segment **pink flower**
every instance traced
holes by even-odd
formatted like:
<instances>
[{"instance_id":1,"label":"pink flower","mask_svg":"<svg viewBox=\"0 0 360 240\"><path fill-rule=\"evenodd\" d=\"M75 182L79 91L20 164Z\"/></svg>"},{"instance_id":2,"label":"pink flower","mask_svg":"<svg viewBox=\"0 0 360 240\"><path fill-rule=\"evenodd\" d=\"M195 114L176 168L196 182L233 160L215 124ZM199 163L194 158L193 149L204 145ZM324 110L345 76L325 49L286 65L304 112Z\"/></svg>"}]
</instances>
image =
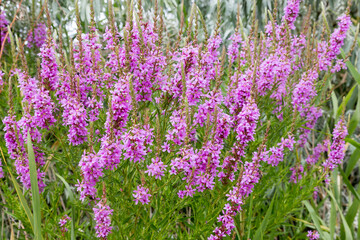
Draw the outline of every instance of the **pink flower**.
<instances>
[{"instance_id":1,"label":"pink flower","mask_svg":"<svg viewBox=\"0 0 360 240\"><path fill-rule=\"evenodd\" d=\"M134 197L135 205L137 205L140 201L144 206L144 204L148 204L150 202L149 197L151 197L151 194L148 193L149 191L150 190L144 187L139 185L138 187L137 185L137 190L132 191L134 192L133 197Z\"/></svg>"},{"instance_id":2,"label":"pink flower","mask_svg":"<svg viewBox=\"0 0 360 240\"><path fill-rule=\"evenodd\" d=\"M345 122L342 118L336 125L334 130L333 133L333 140L332 144L330 148L329 158L327 159L323 165L324 166L326 170L330 170L331 171L334 169L341 163L345 156L345 140L344 140L348 133L347 130Z\"/></svg>"},{"instance_id":3,"label":"pink flower","mask_svg":"<svg viewBox=\"0 0 360 240\"><path fill-rule=\"evenodd\" d=\"M168 152L169 154L171 150L170 149L170 145L166 142L165 141L161 147L163 152Z\"/></svg>"},{"instance_id":4,"label":"pink flower","mask_svg":"<svg viewBox=\"0 0 360 240\"><path fill-rule=\"evenodd\" d=\"M46 37L46 27L44 23L37 23L37 25L32 30L29 34L27 40L28 41L27 46L30 48L36 47L39 48L44 44Z\"/></svg>"},{"instance_id":5,"label":"pink flower","mask_svg":"<svg viewBox=\"0 0 360 240\"><path fill-rule=\"evenodd\" d=\"M316 240L320 238L319 234L318 232L314 230L314 231L309 230L307 236L309 240Z\"/></svg>"},{"instance_id":6,"label":"pink flower","mask_svg":"<svg viewBox=\"0 0 360 240\"><path fill-rule=\"evenodd\" d=\"M96 232L96 236L99 238L106 239L109 233L110 234L111 232L113 227L111 225L111 216L113 212L113 209L109 209L111 208L106 204L106 201L102 199L96 205L93 209L94 213L94 219L96 222L96 227L95 225Z\"/></svg>"},{"instance_id":7,"label":"pink flower","mask_svg":"<svg viewBox=\"0 0 360 240\"><path fill-rule=\"evenodd\" d=\"M168 165L164 165L162 161L161 161L159 157L154 158L152 160L152 164L148 165L148 170L144 172L147 173L148 173L149 176L155 176L155 179L160 179L161 181L161 177L164 176L164 171L167 166Z\"/></svg>"},{"instance_id":8,"label":"pink flower","mask_svg":"<svg viewBox=\"0 0 360 240\"><path fill-rule=\"evenodd\" d=\"M61 232L63 232L64 233L68 231L68 230L65 226L70 219L71 221L71 219L68 215L64 215L60 220L59 223L58 223L61 229L60 228Z\"/></svg>"}]
</instances>

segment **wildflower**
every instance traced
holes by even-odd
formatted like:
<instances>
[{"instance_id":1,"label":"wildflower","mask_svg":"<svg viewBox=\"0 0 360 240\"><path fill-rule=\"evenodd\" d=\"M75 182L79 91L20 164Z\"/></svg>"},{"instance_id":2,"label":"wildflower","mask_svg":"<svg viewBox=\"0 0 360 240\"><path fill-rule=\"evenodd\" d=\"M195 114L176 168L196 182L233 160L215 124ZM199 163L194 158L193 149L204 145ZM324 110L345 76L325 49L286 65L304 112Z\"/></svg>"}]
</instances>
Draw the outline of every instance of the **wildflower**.
<instances>
[{"instance_id":1,"label":"wildflower","mask_svg":"<svg viewBox=\"0 0 360 240\"><path fill-rule=\"evenodd\" d=\"M235 34L230 37L231 43L228 50L229 62L231 63L235 62L235 61L239 56L239 45L244 43L243 42L240 33L236 32Z\"/></svg>"},{"instance_id":2,"label":"wildflower","mask_svg":"<svg viewBox=\"0 0 360 240\"><path fill-rule=\"evenodd\" d=\"M290 29L295 29L294 23L298 15L299 11L299 5L301 1L302 0L289 0L284 10L285 14L283 18L283 22L287 21L286 22Z\"/></svg>"},{"instance_id":3,"label":"wildflower","mask_svg":"<svg viewBox=\"0 0 360 240\"><path fill-rule=\"evenodd\" d=\"M0 16L0 39L1 45L4 41L4 39L7 32L7 27L9 24L9 23L6 18L4 12L5 11L1 11ZM8 41L10 41L10 39L8 36Z\"/></svg>"},{"instance_id":4,"label":"wildflower","mask_svg":"<svg viewBox=\"0 0 360 240\"><path fill-rule=\"evenodd\" d=\"M149 153L151 152L150 146L152 145L153 139L153 134L152 130L149 125L146 125L142 128L135 126L128 132L123 135L122 138L123 142L122 149L126 150L125 151L124 156L125 161L127 159L133 160L131 161L135 162L139 162L144 160L144 156Z\"/></svg>"},{"instance_id":5,"label":"wildflower","mask_svg":"<svg viewBox=\"0 0 360 240\"><path fill-rule=\"evenodd\" d=\"M340 53L340 49L346 37L346 34L351 24L351 20L349 15L344 14L340 16L339 16L337 20L339 21L338 26L338 28L331 34L330 39L330 45L327 56L329 60L335 59L336 56Z\"/></svg>"},{"instance_id":6,"label":"wildflower","mask_svg":"<svg viewBox=\"0 0 360 240\"><path fill-rule=\"evenodd\" d=\"M46 40L46 44L45 44L41 46L39 55L42 59L41 64L41 70L40 75L44 85L46 85L50 90L54 91L58 89L59 80L58 73L58 66L56 60L56 54L54 49L55 43L51 36L48 36L48 39Z\"/></svg>"},{"instance_id":7,"label":"wildflower","mask_svg":"<svg viewBox=\"0 0 360 240\"><path fill-rule=\"evenodd\" d=\"M27 40L28 41L27 46L30 48L36 47L39 48L43 45L46 39L46 27L44 23L37 23L30 33L29 34Z\"/></svg>"},{"instance_id":8,"label":"wildflower","mask_svg":"<svg viewBox=\"0 0 360 240\"><path fill-rule=\"evenodd\" d=\"M58 223L61 229L60 229L62 233L64 233L68 231L68 230L65 226L70 219L71 221L71 219L68 215L64 215L60 220L59 223Z\"/></svg>"},{"instance_id":9,"label":"wildflower","mask_svg":"<svg viewBox=\"0 0 360 240\"><path fill-rule=\"evenodd\" d=\"M132 108L132 102L130 94L129 85L128 83L129 79L128 77L124 79L119 79L119 81L115 84L114 88L111 92L112 95L111 100L111 109L107 113L107 117L105 125L107 134L110 135L111 131L114 131L115 136L120 136L124 132L124 128L128 120L129 113ZM112 115L112 120L111 117L111 113Z\"/></svg>"},{"instance_id":10,"label":"wildflower","mask_svg":"<svg viewBox=\"0 0 360 240\"><path fill-rule=\"evenodd\" d=\"M304 169L302 165L300 164L294 167L290 168L290 171L292 171L292 175L291 175L289 183L290 182L296 183L299 182L302 178L302 174L304 171Z\"/></svg>"},{"instance_id":11,"label":"wildflower","mask_svg":"<svg viewBox=\"0 0 360 240\"><path fill-rule=\"evenodd\" d=\"M82 181L76 185L77 189L80 193L80 200L84 201L88 195L91 199L95 199L97 191L96 186L96 185L99 180L99 178L103 176L103 163L99 157L98 156L98 155L93 152L88 152L84 151L84 152L81 159L79 163L80 169L81 169Z\"/></svg>"},{"instance_id":12,"label":"wildflower","mask_svg":"<svg viewBox=\"0 0 360 240\"><path fill-rule=\"evenodd\" d=\"M257 122L260 116L259 110L256 104L253 99L249 99L245 106L244 106L242 110L236 117L236 124L237 122L236 131L237 135L236 137L237 141L237 145L233 148L233 152L239 156L244 156L245 152L244 153L245 148L249 142L254 140L255 131L257 124Z\"/></svg>"},{"instance_id":13,"label":"wildflower","mask_svg":"<svg viewBox=\"0 0 360 240\"><path fill-rule=\"evenodd\" d=\"M161 147L163 152L168 152L169 154L171 150L170 149L170 145L166 142L165 141Z\"/></svg>"},{"instance_id":14,"label":"wildflower","mask_svg":"<svg viewBox=\"0 0 360 240\"><path fill-rule=\"evenodd\" d=\"M243 174L239 177L238 182L227 195L230 204L226 204L222 213L223 214L218 217L218 221L222 223L221 227L217 227L214 231L214 235L212 235L207 239L221 239L227 235L230 235L233 228L235 228L233 218L241 208L243 204L243 200L251 194L255 185L260 179L260 171L259 169L260 165L260 161L264 161L264 158L266 158L268 153L264 151L260 153L256 152L253 155L252 162L246 162L244 165L244 169Z\"/></svg>"},{"instance_id":15,"label":"wildflower","mask_svg":"<svg viewBox=\"0 0 360 240\"><path fill-rule=\"evenodd\" d=\"M96 229L96 235L98 238L107 239L107 237L111 232L113 227L111 225L111 216L113 212L113 208L112 210L106 203L106 200L102 199L96 205L93 209L94 213L94 219L96 222L95 231Z\"/></svg>"},{"instance_id":16,"label":"wildflower","mask_svg":"<svg viewBox=\"0 0 360 240\"><path fill-rule=\"evenodd\" d=\"M42 86L41 86L33 91L34 96L33 94L30 104L31 103L34 110L34 117L33 121L37 124L35 125L41 128L46 129L47 129L56 122L56 120L53 115L55 105L51 98L48 90L47 90Z\"/></svg>"},{"instance_id":17,"label":"wildflower","mask_svg":"<svg viewBox=\"0 0 360 240\"><path fill-rule=\"evenodd\" d=\"M102 164L102 166L106 169L110 169L112 170L116 168L120 161L122 153L121 154L122 146L118 140L112 140L105 136L105 137L101 139L101 147L98 153L98 155L100 159L99 160Z\"/></svg>"},{"instance_id":18,"label":"wildflower","mask_svg":"<svg viewBox=\"0 0 360 240\"><path fill-rule=\"evenodd\" d=\"M2 163L0 160L0 178L3 178L4 176L4 172L2 167Z\"/></svg>"},{"instance_id":19,"label":"wildflower","mask_svg":"<svg viewBox=\"0 0 360 240\"><path fill-rule=\"evenodd\" d=\"M81 102L79 102L75 97L68 96L68 98L63 98L60 102L64 110L62 115L64 124L65 126L69 126L68 141L73 145L78 145L83 143L86 139L88 133L87 126L88 125L87 121L87 117L86 110Z\"/></svg>"},{"instance_id":20,"label":"wildflower","mask_svg":"<svg viewBox=\"0 0 360 240\"><path fill-rule=\"evenodd\" d=\"M287 139L282 138L280 144L279 142L275 148L275 146L270 148L269 152L271 152L271 154L268 158L264 158L265 161L273 166L276 166L280 163L278 162L282 162L284 157L284 151L285 147L292 151L295 143L295 141L292 135L290 135Z\"/></svg>"},{"instance_id":21,"label":"wildflower","mask_svg":"<svg viewBox=\"0 0 360 240\"><path fill-rule=\"evenodd\" d=\"M132 191L134 192L133 197L134 197L135 205L137 205L140 201L144 206L144 204L148 204L150 202L149 197L151 197L151 194L148 193L149 191L150 190L144 187L139 185L138 187L137 185L137 190Z\"/></svg>"},{"instance_id":22,"label":"wildflower","mask_svg":"<svg viewBox=\"0 0 360 240\"><path fill-rule=\"evenodd\" d=\"M168 130L168 132L166 135L166 140L169 141L173 141L175 144L180 145L185 141L187 125L186 121L186 117L184 113L180 110L174 110L171 117L170 118L170 122L173 128Z\"/></svg>"},{"instance_id":23,"label":"wildflower","mask_svg":"<svg viewBox=\"0 0 360 240\"><path fill-rule=\"evenodd\" d=\"M309 230L307 236L309 240L316 240L320 238L319 234L318 232L314 230L314 231Z\"/></svg>"},{"instance_id":24,"label":"wildflower","mask_svg":"<svg viewBox=\"0 0 360 240\"><path fill-rule=\"evenodd\" d=\"M345 140L344 140L348 133L346 127L345 122L342 118L336 125L334 130L333 133L333 141L331 145L328 159L327 159L323 165L324 166L326 170L330 170L331 171L337 167L337 165L341 163L345 156Z\"/></svg>"},{"instance_id":25,"label":"wildflower","mask_svg":"<svg viewBox=\"0 0 360 240\"><path fill-rule=\"evenodd\" d=\"M164 176L164 171L167 166L168 165L164 165L164 163L159 159L161 158L157 157L154 159L153 157L151 164L147 166L148 170L144 172L147 173L148 173L149 176L155 176L155 179L160 179L161 181L161 177Z\"/></svg>"},{"instance_id":26,"label":"wildflower","mask_svg":"<svg viewBox=\"0 0 360 240\"><path fill-rule=\"evenodd\" d=\"M324 141L316 145L313 150L313 154L309 155L305 160L307 164L311 165L315 165L318 160L320 157L321 153L326 152L328 149L329 144L330 146L330 141L328 140L324 140Z\"/></svg>"},{"instance_id":27,"label":"wildflower","mask_svg":"<svg viewBox=\"0 0 360 240\"><path fill-rule=\"evenodd\" d=\"M0 91L1 91L4 84L3 76L6 74L1 70L0 71Z\"/></svg>"},{"instance_id":28,"label":"wildflower","mask_svg":"<svg viewBox=\"0 0 360 240\"><path fill-rule=\"evenodd\" d=\"M26 189L30 189L31 185L30 179L29 166L27 155L25 151L23 135L21 134L19 125L16 121L14 113L9 112L8 116L7 116L2 120L5 126L4 130L6 135L4 136L6 144L10 157L15 160L15 167L20 180Z\"/></svg>"}]
</instances>

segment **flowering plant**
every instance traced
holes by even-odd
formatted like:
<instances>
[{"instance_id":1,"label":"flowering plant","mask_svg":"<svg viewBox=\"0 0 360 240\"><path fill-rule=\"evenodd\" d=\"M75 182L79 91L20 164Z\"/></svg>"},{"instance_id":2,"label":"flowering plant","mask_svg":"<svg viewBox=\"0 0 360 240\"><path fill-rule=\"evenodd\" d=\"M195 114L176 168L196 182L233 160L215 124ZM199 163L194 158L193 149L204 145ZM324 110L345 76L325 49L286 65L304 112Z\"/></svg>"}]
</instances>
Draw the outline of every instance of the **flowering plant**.
<instances>
[{"instance_id":1,"label":"flowering plant","mask_svg":"<svg viewBox=\"0 0 360 240\"><path fill-rule=\"evenodd\" d=\"M27 145L33 144L39 189L45 203L54 188L60 194L62 189L53 181L60 171L67 190L77 195L79 200L72 207L72 223L77 221L82 236L95 236L99 238L186 238L191 235L195 238L222 239L228 236L251 237L256 240L266 232L284 225L292 214L298 214L302 201L310 199L319 187L331 180L329 175L342 161L345 154L346 121L342 115L338 120L332 135L320 135L313 141L315 124L322 115L321 104L326 97L326 83L330 75L344 67L343 61L337 58L351 23L348 10L338 18L338 26L333 32L321 37L316 35L310 25L310 17L305 17L302 29L297 29L295 23L299 14L300 0L289 0L281 18L272 13L263 33L255 20L249 34L245 33L239 17L228 47L221 50L223 42L220 31L220 19L214 32L209 36L204 25L205 41L198 41L201 14L195 4L192 8L185 38L181 41L183 34L182 29L177 40L172 44L165 42L163 18L156 7L153 21L145 21L139 4L137 12L130 3L127 22L122 30L114 24L112 4L109 4L109 23L103 35L97 29L92 8L90 31L84 35L77 10L78 31L75 42L71 42L69 56L64 55L62 35L57 43L53 37L49 14L46 39L40 49L39 73L34 77L29 73L24 53L20 48L21 66L3 76L10 79L7 89L9 100L9 114L3 119L6 145L9 157L8 164L14 161L16 173L24 189L29 190L32 186ZM302 235L316 240L320 233L303 230ZM66 222L69 218L60 219L61 234L67 234ZM269 220L267 216L281 205L282 209ZM29 44L38 44L34 37L29 39ZM266 212L264 221L257 213ZM46 232L51 239L54 233ZM15 103L14 96L22 102ZM259 204L266 201L269 206Z\"/></svg>"}]
</instances>

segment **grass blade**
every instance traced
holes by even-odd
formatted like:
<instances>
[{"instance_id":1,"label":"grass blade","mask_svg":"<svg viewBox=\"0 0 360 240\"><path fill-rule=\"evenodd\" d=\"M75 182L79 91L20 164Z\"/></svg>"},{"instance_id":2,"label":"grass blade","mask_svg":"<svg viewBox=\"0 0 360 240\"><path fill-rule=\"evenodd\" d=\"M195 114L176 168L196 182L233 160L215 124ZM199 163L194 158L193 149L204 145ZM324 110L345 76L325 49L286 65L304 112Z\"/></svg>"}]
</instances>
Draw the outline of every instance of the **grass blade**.
<instances>
[{"instance_id":1,"label":"grass blade","mask_svg":"<svg viewBox=\"0 0 360 240\"><path fill-rule=\"evenodd\" d=\"M266 228L268 224L269 218L271 214L273 207L275 201L274 201L276 197L276 194L275 194L267 211L265 215L264 219L261 224L260 227L261 228L258 228L255 234L254 239L263 239L263 236L266 230Z\"/></svg>"},{"instance_id":2,"label":"grass blade","mask_svg":"<svg viewBox=\"0 0 360 240\"><path fill-rule=\"evenodd\" d=\"M72 217L71 224L71 240L75 240L75 217L74 200L74 195L71 189L69 184L67 182L63 177L56 173L54 174L64 183L65 187L67 190L68 191L71 204L71 215L72 213L71 219Z\"/></svg>"},{"instance_id":3,"label":"grass blade","mask_svg":"<svg viewBox=\"0 0 360 240\"><path fill-rule=\"evenodd\" d=\"M355 198L353 202L349 208L348 206L348 210L345 217L346 219L346 220L350 226L355 227L353 226L352 226L354 222L356 216L360 206L360 201ZM358 190L357 188L358 195L360 192L360 188L358 184Z\"/></svg>"},{"instance_id":4,"label":"grass blade","mask_svg":"<svg viewBox=\"0 0 360 240\"><path fill-rule=\"evenodd\" d=\"M343 178L343 180L346 185L351 192L355 197L356 199L360 201L360 197L359 195L349 181L342 169L339 168L341 174Z\"/></svg>"},{"instance_id":5,"label":"grass blade","mask_svg":"<svg viewBox=\"0 0 360 240\"><path fill-rule=\"evenodd\" d=\"M347 105L349 101L352 96L355 89L357 85L354 85L343 100L339 107L337 111L337 117L336 115L337 119L342 113L344 108L345 109L346 109L346 105Z\"/></svg>"},{"instance_id":6,"label":"grass blade","mask_svg":"<svg viewBox=\"0 0 360 240\"><path fill-rule=\"evenodd\" d=\"M9 168L8 171L10 173L11 179L13 183L18 196L20 200L21 205L23 208L29 220L31 226L34 231L34 222L33 215L27 203L25 198L22 193L21 189L15 178L12 174Z\"/></svg>"},{"instance_id":7,"label":"grass blade","mask_svg":"<svg viewBox=\"0 0 360 240\"><path fill-rule=\"evenodd\" d=\"M348 177L355 167L357 163L360 158L360 149L355 149L355 151L354 151L349 159L346 167L345 176Z\"/></svg>"},{"instance_id":8,"label":"grass blade","mask_svg":"<svg viewBox=\"0 0 360 240\"><path fill-rule=\"evenodd\" d=\"M20 203L24 210L28 218L32 229L34 229L34 225L33 216L31 211L27 203L25 198L22 193L21 189L15 178L12 174L9 167L7 165L8 172L14 185L15 189L20 200ZM0 149L3 160L3 161L6 165L6 162L1 146Z\"/></svg>"},{"instance_id":9,"label":"grass blade","mask_svg":"<svg viewBox=\"0 0 360 240\"><path fill-rule=\"evenodd\" d=\"M343 225L345 232L345 239L350 240L354 239L353 238L350 228L342 212L342 210L338 204L335 198L331 192L327 189L325 189L330 196L331 198L335 203L337 207L339 213L342 220Z\"/></svg>"},{"instance_id":10,"label":"grass blade","mask_svg":"<svg viewBox=\"0 0 360 240\"><path fill-rule=\"evenodd\" d=\"M248 218L247 229L247 239L250 239L251 229L251 222L252 216L253 200L253 196L251 193L250 198L250 205L247 218Z\"/></svg>"},{"instance_id":11,"label":"grass blade","mask_svg":"<svg viewBox=\"0 0 360 240\"><path fill-rule=\"evenodd\" d=\"M304 206L305 205L309 212L315 226L321 237L321 239L330 239L330 236L324 232L323 231L320 224L319 220L320 218L314 209L309 202L310 201L303 201Z\"/></svg>"},{"instance_id":12,"label":"grass blade","mask_svg":"<svg viewBox=\"0 0 360 240\"><path fill-rule=\"evenodd\" d=\"M356 69L352 63L350 61L346 61L345 63L351 74L357 83L360 85L360 74ZM341 50L341 54L344 59L346 57L345 53L342 48Z\"/></svg>"},{"instance_id":13,"label":"grass blade","mask_svg":"<svg viewBox=\"0 0 360 240\"><path fill-rule=\"evenodd\" d=\"M356 129L358 124L360 120L360 84L358 87L358 97L355 111L352 116L350 120L348 128L348 133L350 137Z\"/></svg>"},{"instance_id":14,"label":"grass blade","mask_svg":"<svg viewBox=\"0 0 360 240\"><path fill-rule=\"evenodd\" d=\"M356 141L350 138L345 138L344 140L352 145L358 149L360 149L360 143L359 143Z\"/></svg>"},{"instance_id":15,"label":"grass blade","mask_svg":"<svg viewBox=\"0 0 360 240\"><path fill-rule=\"evenodd\" d=\"M35 238L36 240L40 240L42 239L41 232L41 214L40 197L38 184L37 175L36 165L34 153L31 140L30 134L28 131L27 142L28 152L29 168L31 184L32 200L33 207L34 221L34 230Z\"/></svg>"},{"instance_id":16,"label":"grass blade","mask_svg":"<svg viewBox=\"0 0 360 240\"><path fill-rule=\"evenodd\" d=\"M330 218L330 239L334 239L335 230L336 226L336 216L337 218L336 208L334 200L331 200Z\"/></svg>"}]
</instances>

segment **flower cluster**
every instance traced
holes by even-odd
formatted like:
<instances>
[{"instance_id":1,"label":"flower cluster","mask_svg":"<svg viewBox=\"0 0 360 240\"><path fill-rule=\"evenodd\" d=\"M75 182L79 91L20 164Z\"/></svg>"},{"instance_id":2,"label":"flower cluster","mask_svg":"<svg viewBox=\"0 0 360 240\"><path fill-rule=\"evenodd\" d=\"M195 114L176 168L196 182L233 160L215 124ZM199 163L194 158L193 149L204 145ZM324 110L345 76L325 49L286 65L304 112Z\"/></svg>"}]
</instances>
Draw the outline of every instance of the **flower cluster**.
<instances>
[{"instance_id":1,"label":"flower cluster","mask_svg":"<svg viewBox=\"0 0 360 240\"><path fill-rule=\"evenodd\" d=\"M7 27L9 24L3 11L1 11L0 16L0 42L1 44L5 41L5 37L7 33ZM10 40L9 36L8 38L7 37L8 41Z\"/></svg>"},{"instance_id":2,"label":"flower cluster","mask_svg":"<svg viewBox=\"0 0 360 240\"><path fill-rule=\"evenodd\" d=\"M114 88L111 92L112 96L111 97L111 109L107 113L107 119L105 125L108 136L112 133L110 132L113 131L115 136L120 136L124 132L124 128L126 125L130 110L132 109L132 100L130 95L129 84L128 86L129 77L124 79L120 79L114 86Z\"/></svg>"},{"instance_id":3,"label":"flower cluster","mask_svg":"<svg viewBox=\"0 0 360 240\"><path fill-rule=\"evenodd\" d=\"M311 32L295 34L295 22L299 13L301 0L288 0L281 22L273 19L266 24L264 34L259 34L252 28L248 38L238 30L230 38L230 47L220 55L220 46L223 42L218 30L201 44L197 40L197 33L192 35L189 21L189 34L183 42L180 35L174 47L164 48L162 32L164 28L156 12L153 23L144 21L141 14L136 15L136 21L130 17L120 32L111 21L102 36L97 30L93 20L88 34L81 34L81 28L71 49L67 65L62 52L60 61L56 61L58 48L49 30L45 41L45 24L38 24L28 38L29 47L40 47L41 66L39 74L33 78L27 71L16 70L21 97L21 116L17 122L16 116L20 111L11 108L7 117L3 119L6 145L11 159L15 160L16 171L25 189L30 189L29 164L25 148L28 131L34 146L40 191L44 190L44 173L40 170L45 164L45 153L40 146L43 139L52 139L53 126L67 128L67 141L62 141L60 148L79 149L83 153L79 162L80 178L76 186L82 201L93 205L96 234L98 238L106 239L112 230L111 221L112 210L104 197L99 197L99 183L120 172L123 164L133 168L131 182L141 182L132 193L134 204L150 204L152 195L157 196L157 191L152 188L169 175L176 180L178 198L184 198L196 196L203 192L227 186L230 190L224 194L227 202L217 219L219 223L210 239L221 239L230 235L235 226L234 218L242 208L260 180L262 167L282 168L282 163L290 162L286 176L290 175L290 182L297 183L304 178L313 165L317 165L322 154L327 151L331 141L326 140L317 145L304 161L285 158L287 153L295 148L299 151L308 146L309 134L323 113L315 103L322 71L338 71L345 67L342 60L335 61L346 36L350 23L349 15L339 17L339 26L328 39L313 43ZM332 171L344 158L346 130L345 121L341 120L336 124L328 158L323 165L326 171ZM0 35L7 31L2 26L8 24L0 14ZM67 231L65 227L68 217L64 216L59 223L63 233ZM309 232L309 239L316 239L316 232ZM129 184L127 176L120 183ZM0 71L0 88L4 73ZM0 166L0 178L4 174ZM107 193L103 186L103 196Z\"/></svg>"},{"instance_id":4,"label":"flower cluster","mask_svg":"<svg viewBox=\"0 0 360 240\"><path fill-rule=\"evenodd\" d=\"M157 179L161 180L161 177L164 176L164 170L166 169L167 165L164 165L164 164L159 157L154 158L156 159L152 159L152 163L146 167L149 169L144 173L148 173L149 176L155 176L155 179Z\"/></svg>"},{"instance_id":5,"label":"flower cluster","mask_svg":"<svg viewBox=\"0 0 360 240\"><path fill-rule=\"evenodd\" d=\"M309 230L307 236L309 240L316 240L320 238L319 234L318 232L314 230L314 231Z\"/></svg>"},{"instance_id":6,"label":"flower cluster","mask_svg":"<svg viewBox=\"0 0 360 240\"><path fill-rule=\"evenodd\" d=\"M95 153L91 152L87 152L85 151L79 163L79 165L81 169L82 178L82 182L77 185L78 186L78 190L80 193L80 200L84 201L86 197L90 197L91 199L95 199L96 197L97 190L96 188L96 184L101 176L103 176L102 167L103 169L103 163L101 160Z\"/></svg>"},{"instance_id":7,"label":"flower cluster","mask_svg":"<svg viewBox=\"0 0 360 240\"><path fill-rule=\"evenodd\" d=\"M26 152L25 152L23 135L21 134L19 125L15 118L15 115L11 112L8 113L10 114L3 119L5 135L5 140L7 148L11 158L15 160L15 165L17 173L22 183L26 189L30 189L31 185L30 180L29 168L27 156Z\"/></svg>"},{"instance_id":8,"label":"flower cluster","mask_svg":"<svg viewBox=\"0 0 360 240\"><path fill-rule=\"evenodd\" d=\"M110 234L112 230L111 221L111 216L113 212L113 209L112 209L107 205L105 200L100 200L93 209L94 213L94 220L96 221L96 225L95 228L97 237L106 239L108 235L109 234Z\"/></svg>"},{"instance_id":9,"label":"flower cluster","mask_svg":"<svg viewBox=\"0 0 360 240\"><path fill-rule=\"evenodd\" d=\"M40 75L44 85L48 87L50 89L54 91L58 88L59 81L58 72L58 65L56 61L56 57L55 50L54 51L55 44L53 40L52 41L51 36L48 36L48 39L46 40L46 44L42 45L40 49L40 53L39 54L42 60L41 65L41 71Z\"/></svg>"},{"instance_id":10,"label":"flower cluster","mask_svg":"<svg viewBox=\"0 0 360 240\"><path fill-rule=\"evenodd\" d=\"M313 149L313 153L306 158L306 163L309 165L315 165L318 161L322 153L327 151L328 150L328 146L330 146L330 141L328 140L324 140L324 141L316 145Z\"/></svg>"},{"instance_id":11,"label":"flower cluster","mask_svg":"<svg viewBox=\"0 0 360 240\"><path fill-rule=\"evenodd\" d=\"M151 152L150 145L152 145L153 139L153 135L152 130L149 125L146 125L142 127L138 127L134 126L129 132L125 133L122 137L123 144L122 148L125 150L124 157L125 160L128 159L136 163L136 162L140 162L144 160L144 156L149 153Z\"/></svg>"},{"instance_id":12,"label":"flower cluster","mask_svg":"<svg viewBox=\"0 0 360 240\"><path fill-rule=\"evenodd\" d=\"M60 220L59 223L58 223L61 229L60 229L62 233L64 233L68 231L68 230L65 225L69 222L68 221L72 220L71 219L68 215L64 215Z\"/></svg>"},{"instance_id":13,"label":"flower cluster","mask_svg":"<svg viewBox=\"0 0 360 240\"><path fill-rule=\"evenodd\" d=\"M325 162L324 164L323 164L326 170L330 170L331 171L337 167L342 161L344 159L345 153L345 140L344 140L348 133L346 127L345 122L342 118L336 125L334 130L333 133L333 141L330 148L329 157Z\"/></svg>"},{"instance_id":14,"label":"flower cluster","mask_svg":"<svg viewBox=\"0 0 360 240\"><path fill-rule=\"evenodd\" d=\"M64 124L65 126L69 126L69 131L68 136L69 142L73 144L73 145L77 145L81 144L86 140L88 132L87 125L88 125L87 120L87 113L85 108L83 104L79 102L77 98L69 96L69 99L63 99L60 101L62 106L64 110L62 115Z\"/></svg>"},{"instance_id":15,"label":"flower cluster","mask_svg":"<svg viewBox=\"0 0 360 240\"><path fill-rule=\"evenodd\" d=\"M3 77L5 74L1 69L0 72L0 93L3 87L4 83Z\"/></svg>"},{"instance_id":16,"label":"flower cluster","mask_svg":"<svg viewBox=\"0 0 360 240\"><path fill-rule=\"evenodd\" d=\"M255 185L260 179L260 162L266 158L266 152L255 152L253 155L252 162L246 162L244 165L244 170L242 174L239 178L237 183L229 192L226 196L228 197L227 200L231 203L224 206L223 214L218 217L218 221L221 222L221 226L214 229L214 234L207 239L211 240L220 239L226 236L231 234L231 230L235 228L234 220L233 217L240 211L246 197L251 194Z\"/></svg>"},{"instance_id":17,"label":"flower cluster","mask_svg":"<svg viewBox=\"0 0 360 240\"><path fill-rule=\"evenodd\" d=\"M44 23L37 23L34 28L30 32L27 39L27 46L30 48L37 47L35 48L40 48L44 43L46 39L46 27Z\"/></svg>"},{"instance_id":18,"label":"flower cluster","mask_svg":"<svg viewBox=\"0 0 360 240\"><path fill-rule=\"evenodd\" d=\"M136 206L139 202L142 203L144 206L144 204L148 204L150 201L149 197L151 197L151 194L147 193L149 192L149 189L139 185L136 190L132 191L135 193L133 195Z\"/></svg>"}]
</instances>

